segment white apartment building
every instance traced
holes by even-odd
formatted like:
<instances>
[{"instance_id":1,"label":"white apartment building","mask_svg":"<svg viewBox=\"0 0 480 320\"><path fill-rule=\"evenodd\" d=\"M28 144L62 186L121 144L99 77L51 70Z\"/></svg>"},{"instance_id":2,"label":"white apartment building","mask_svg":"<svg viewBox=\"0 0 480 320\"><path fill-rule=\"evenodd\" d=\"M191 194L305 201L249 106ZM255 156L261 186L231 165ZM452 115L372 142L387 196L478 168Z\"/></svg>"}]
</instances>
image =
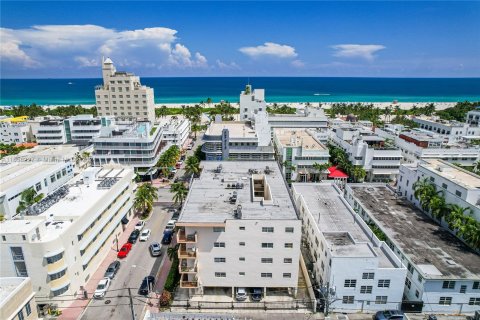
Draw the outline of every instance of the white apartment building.
<instances>
[{"instance_id":1,"label":"white apartment building","mask_svg":"<svg viewBox=\"0 0 480 320\"><path fill-rule=\"evenodd\" d=\"M329 287L335 290L335 301L331 304L330 309L337 312L356 312L400 309L407 269L391 250L385 242L379 240L362 219L350 206L343 197L341 192L334 184L328 183L305 184L301 183L294 183L291 188L302 223L302 234L306 247L314 261L312 276L317 284L321 287Z\"/></svg>"},{"instance_id":2,"label":"white apartment building","mask_svg":"<svg viewBox=\"0 0 480 320\"><path fill-rule=\"evenodd\" d=\"M43 194L45 197L49 195L73 177L74 166L72 162L69 161L65 162L14 162L0 166L0 212L6 219L10 219L16 215L21 198L21 193L29 188L33 187L38 194Z\"/></svg>"},{"instance_id":3,"label":"white apartment building","mask_svg":"<svg viewBox=\"0 0 480 320\"><path fill-rule=\"evenodd\" d=\"M456 121L451 121L443 120L437 117L414 117L413 121L418 124L420 128L426 130L430 131L435 132L445 137L448 143L453 143L457 142L462 141L464 136L480 136L480 127L476 125L470 125L467 119L467 123L464 123Z\"/></svg>"},{"instance_id":4,"label":"white apartment building","mask_svg":"<svg viewBox=\"0 0 480 320\"><path fill-rule=\"evenodd\" d=\"M102 67L103 85L96 86L95 92L97 113L102 116L108 116L131 117L140 120L149 120L152 124L155 120L155 115L154 92L153 88L141 85L139 77L131 73L121 71L117 71L111 59L107 58L102 61Z\"/></svg>"},{"instance_id":5,"label":"white apartment building","mask_svg":"<svg viewBox=\"0 0 480 320\"><path fill-rule=\"evenodd\" d=\"M36 140L39 145L53 145L66 144L68 142L64 124L64 120L58 119L60 120L50 120L40 121L38 129L36 133Z\"/></svg>"},{"instance_id":6,"label":"white apartment building","mask_svg":"<svg viewBox=\"0 0 480 320\"><path fill-rule=\"evenodd\" d=\"M351 163L354 165L362 166L367 172L366 181L388 181L396 179L402 157L401 151L396 147L388 146L385 139L375 134L368 129L359 128L355 128L351 126L342 126L331 129L329 142L334 145L344 150L347 154Z\"/></svg>"},{"instance_id":7,"label":"white apartment building","mask_svg":"<svg viewBox=\"0 0 480 320\"><path fill-rule=\"evenodd\" d=\"M307 128L325 131L328 127L328 119L325 115L323 109L319 108L306 106L303 111L299 109L296 114L268 114L265 112L258 112L253 119L253 125L258 126L268 126L273 137L273 130L277 128Z\"/></svg>"},{"instance_id":8,"label":"white apartment building","mask_svg":"<svg viewBox=\"0 0 480 320\"><path fill-rule=\"evenodd\" d=\"M328 163L330 155L328 149L314 137L314 133L307 129L275 129L274 134L274 142L278 161L282 164L282 171L287 181L298 181L302 182L317 181L327 174L323 172L318 172L313 166L315 163L322 164Z\"/></svg>"},{"instance_id":9,"label":"white apartment building","mask_svg":"<svg viewBox=\"0 0 480 320\"><path fill-rule=\"evenodd\" d=\"M480 109L478 108L475 110L474 110L467 112L466 119L466 123L467 123L471 126L480 126Z\"/></svg>"},{"instance_id":10,"label":"white apartment building","mask_svg":"<svg viewBox=\"0 0 480 320\"><path fill-rule=\"evenodd\" d=\"M407 200L399 198L391 189L384 185L376 184L347 184L345 191L345 197L352 207L364 220L380 229L386 238L386 242L408 270L404 291L403 303L404 307L417 312L424 312L458 314L470 314L479 309L480 299L480 256L467 247L448 231L437 224L419 210L412 207Z\"/></svg>"},{"instance_id":11,"label":"white apartment building","mask_svg":"<svg viewBox=\"0 0 480 320\"><path fill-rule=\"evenodd\" d=\"M247 85L244 91L240 92L240 100L239 104L240 110L240 120L243 121L249 120L253 118L255 114L259 112L266 111L265 93L265 89L256 89L252 90L252 85Z\"/></svg>"},{"instance_id":12,"label":"white apartment building","mask_svg":"<svg viewBox=\"0 0 480 320\"><path fill-rule=\"evenodd\" d=\"M15 276L30 277L37 299L48 300L61 306L70 303L72 297L82 293L82 288L97 269L106 255L114 246L115 237L122 233L121 219L132 215L131 209L133 201L134 174L132 169L115 165L108 165L102 168L89 168L42 201L29 209L28 214L21 219L4 221L0 226L0 264L3 276L11 277Z\"/></svg>"},{"instance_id":13,"label":"white apartment building","mask_svg":"<svg viewBox=\"0 0 480 320\"><path fill-rule=\"evenodd\" d=\"M203 162L203 171L198 179L194 179L177 224L180 229L177 235L177 241L180 245L178 255L180 262L181 288L190 288L191 293L209 294L213 288L224 288L226 296L234 295L237 287L262 288L266 296L283 291L295 297L297 290L300 253L301 223L298 219L286 185L277 164L273 161L265 162L244 161L210 162Z\"/></svg>"},{"instance_id":14,"label":"white apartment building","mask_svg":"<svg viewBox=\"0 0 480 320\"><path fill-rule=\"evenodd\" d=\"M17 144L21 143L30 142L33 140L33 136L32 131L30 126L26 120L27 117L18 117L16 118L0 118L0 143L7 144Z\"/></svg>"},{"instance_id":15,"label":"white apartment building","mask_svg":"<svg viewBox=\"0 0 480 320\"><path fill-rule=\"evenodd\" d=\"M176 145L180 147L184 145L187 140L190 133L190 122L187 118L172 116L168 116L165 118L160 119L159 127L161 128L162 132L162 141L168 144L172 145Z\"/></svg>"},{"instance_id":16,"label":"white apartment building","mask_svg":"<svg viewBox=\"0 0 480 320\"><path fill-rule=\"evenodd\" d=\"M274 160L274 148L272 144L268 127L264 126L251 127L250 122L221 121L220 120L210 124L203 137L203 143L202 150L206 155L206 160Z\"/></svg>"},{"instance_id":17,"label":"white apartment building","mask_svg":"<svg viewBox=\"0 0 480 320\"><path fill-rule=\"evenodd\" d=\"M39 319L37 311L37 306L34 299L35 293L33 290L30 278L20 277L0 277L0 319L9 320L35 320Z\"/></svg>"}]
</instances>

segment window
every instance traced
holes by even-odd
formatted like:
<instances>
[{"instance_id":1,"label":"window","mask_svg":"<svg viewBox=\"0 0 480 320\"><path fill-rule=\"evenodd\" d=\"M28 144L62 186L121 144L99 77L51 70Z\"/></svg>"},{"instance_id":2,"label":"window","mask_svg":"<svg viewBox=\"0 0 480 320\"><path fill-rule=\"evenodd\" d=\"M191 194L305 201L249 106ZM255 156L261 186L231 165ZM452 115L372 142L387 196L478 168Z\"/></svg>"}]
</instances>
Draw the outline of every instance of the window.
<instances>
[{"instance_id":1,"label":"window","mask_svg":"<svg viewBox=\"0 0 480 320\"><path fill-rule=\"evenodd\" d=\"M421 284L423 280L423 277L420 275L418 275L418 280Z\"/></svg>"},{"instance_id":2,"label":"window","mask_svg":"<svg viewBox=\"0 0 480 320\"><path fill-rule=\"evenodd\" d=\"M362 279L374 279L374 273L363 273L362 275Z\"/></svg>"},{"instance_id":3,"label":"window","mask_svg":"<svg viewBox=\"0 0 480 320\"><path fill-rule=\"evenodd\" d=\"M22 239L25 241L26 240L26 236L24 235L22 235Z\"/></svg>"},{"instance_id":4,"label":"window","mask_svg":"<svg viewBox=\"0 0 480 320\"><path fill-rule=\"evenodd\" d=\"M58 296L68 291L69 287L69 285L66 286L58 290L54 291L52 291L53 296Z\"/></svg>"},{"instance_id":5,"label":"window","mask_svg":"<svg viewBox=\"0 0 480 320\"><path fill-rule=\"evenodd\" d=\"M6 239L5 235L2 235L2 240L5 241L6 241Z\"/></svg>"},{"instance_id":6,"label":"window","mask_svg":"<svg viewBox=\"0 0 480 320\"><path fill-rule=\"evenodd\" d=\"M239 261L245 261L245 257L239 257Z\"/></svg>"},{"instance_id":7,"label":"window","mask_svg":"<svg viewBox=\"0 0 480 320\"><path fill-rule=\"evenodd\" d=\"M469 303L467 304L472 305L480 305L480 297L476 297L478 298L471 298L469 299Z\"/></svg>"},{"instance_id":8,"label":"window","mask_svg":"<svg viewBox=\"0 0 480 320\"><path fill-rule=\"evenodd\" d=\"M439 301L439 305L451 305L452 299L451 297L440 297Z\"/></svg>"},{"instance_id":9,"label":"window","mask_svg":"<svg viewBox=\"0 0 480 320\"><path fill-rule=\"evenodd\" d=\"M23 310L20 310L17 314L19 320L23 320L25 319L23 314Z\"/></svg>"},{"instance_id":10,"label":"window","mask_svg":"<svg viewBox=\"0 0 480 320\"><path fill-rule=\"evenodd\" d=\"M406 277L405 284L408 288L409 290L411 287L411 281L407 278Z\"/></svg>"},{"instance_id":11,"label":"window","mask_svg":"<svg viewBox=\"0 0 480 320\"><path fill-rule=\"evenodd\" d=\"M239 246L245 246L245 242L239 242Z\"/></svg>"},{"instance_id":12,"label":"window","mask_svg":"<svg viewBox=\"0 0 480 320\"><path fill-rule=\"evenodd\" d=\"M288 233L293 233L294 232L294 228L292 227L285 227L285 232Z\"/></svg>"},{"instance_id":13,"label":"window","mask_svg":"<svg viewBox=\"0 0 480 320\"><path fill-rule=\"evenodd\" d=\"M56 263L54 262L61 260L63 256L63 252L61 253L60 253L51 257L46 258L47 264L49 264Z\"/></svg>"},{"instance_id":14,"label":"window","mask_svg":"<svg viewBox=\"0 0 480 320\"><path fill-rule=\"evenodd\" d=\"M376 296L375 303L376 304L386 304L387 302L387 296Z\"/></svg>"},{"instance_id":15,"label":"window","mask_svg":"<svg viewBox=\"0 0 480 320\"><path fill-rule=\"evenodd\" d=\"M262 243L262 248L273 248L273 243Z\"/></svg>"},{"instance_id":16,"label":"window","mask_svg":"<svg viewBox=\"0 0 480 320\"><path fill-rule=\"evenodd\" d=\"M245 230L245 228L246 227L243 226L239 227L239 230Z\"/></svg>"},{"instance_id":17,"label":"window","mask_svg":"<svg viewBox=\"0 0 480 320\"><path fill-rule=\"evenodd\" d=\"M223 242L214 242L214 247L218 247L225 248L225 243Z\"/></svg>"},{"instance_id":18,"label":"window","mask_svg":"<svg viewBox=\"0 0 480 320\"><path fill-rule=\"evenodd\" d=\"M460 289L460 293L466 293L467 286L465 285L461 285Z\"/></svg>"},{"instance_id":19,"label":"window","mask_svg":"<svg viewBox=\"0 0 480 320\"><path fill-rule=\"evenodd\" d=\"M245 272L239 272L240 277L241 276L245 276Z\"/></svg>"},{"instance_id":20,"label":"window","mask_svg":"<svg viewBox=\"0 0 480 320\"><path fill-rule=\"evenodd\" d=\"M213 232L225 232L225 227L213 227Z\"/></svg>"},{"instance_id":21,"label":"window","mask_svg":"<svg viewBox=\"0 0 480 320\"><path fill-rule=\"evenodd\" d=\"M416 290L415 295L418 299L419 297L419 292L420 291Z\"/></svg>"},{"instance_id":22,"label":"window","mask_svg":"<svg viewBox=\"0 0 480 320\"><path fill-rule=\"evenodd\" d=\"M284 258L284 263L292 263L292 258Z\"/></svg>"},{"instance_id":23,"label":"window","mask_svg":"<svg viewBox=\"0 0 480 320\"><path fill-rule=\"evenodd\" d=\"M361 286L360 291L360 293L364 294L368 294L372 293L372 286Z\"/></svg>"},{"instance_id":24,"label":"window","mask_svg":"<svg viewBox=\"0 0 480 320\"><path fill-rule=\"evenodd\" d=\"M477 290L475 289L480 289L480 281L475 281L473 284L472 289Z\"/></svg>"},{"instance_id":25,"label":"window","mask_svg":"<svg viewBox=\"0 0 480 320\"><path fill-rule=\"evenodd\" d=\"M40 182L36 184L35 187L35 188L37 192L41 190L41 183Z\"/></svg>"},{"instance_id":26,"label":"window","mask_svg":"<svg viewBox=\"0 0 480 320\"><path fill-rule=\"evenodd\" d=\"M272 233L274 232L274 228L272 227L262 227L262 232Z\"/></svg>"},{"instance_id":27,"label":"window","mask_svg":"<svg viewBox=\"0 0 480 320\"><path fill-rule=\"evenodd\" d=\"M378 281L378 287L383 288L389 288L390 286L390 280L381 279L379 280Z\"/></svg>"},{"instance_id":28,"label":"window","mask_svg":"<svg viewBox=\"0 0 480 320\"><path fill-rule=\"evenodd\" d=\"M454 289L455 287L455 281L443 281L443 284L442 288L445 289Z\"/></svg>"},{"instance_id":29,"label":"window","mask_svg":"<svg viewBox=\"0 0 480 320\"><path fill-rule=\"evenodd\" d=\"M25 308L27 316L31 314L31 309L30 302L26 302L28 303L25 305Z\"/></svg>"},{"instance_id":30,"label":"window","mask_svg":"<svg viewBox=\"0 0 480 320\"><path fill-rule=\"evenodd\" d=\"M226 277L226 273L224 272L215 272L215 277L224 277L222 278Z\"/></svg>"},{"instance_id":31,"label":"window","mask_svg":"<svg viewBox=\"0 0 480 320\"><path fill-rule=\"evenodd\" d=\"M291 278L291 273L283 273L283 278Z\"/></svg>"},{"instance_id":32,"label":"window","mask_svg":"<svg viewBox=\"0 0 480 320\"><path fill-rule=\"evenodd\" d=\"M456 190L455 193L459 198L460 196L461 198L462 194L460 191Z\"/></svg>"},{"instance_id":33,"label":"window","mask_svg":"<svg viewBox=\"0 0 480 320\"><path fill-rule=\"evenodd\" d=\"M352 279L347 279L346 281L345 279L344 286L345 287L356 287L356 280Z\"/></svg>"},{"instance_id":34,"label":"window","mask_svg":"<svg viewBox=\"0 0 480 320\"><path fill-rule=\"evenodd\" d=\"M273 263L273 258L261 258L261 263Z\"/></svg>"},{"instance_id":35,"label":"window","mask_svg":"<svg viewBox=\"0 0 480 320\"><path fill-rule=\"evenodd\" d=\"M54 280L58 279L62 277L66 274L66 269L63 270L54 274L49 275L49 277L51 281Z\"/></svg>"},{"instance_id":36,"label":"window","mask_svg":"<svg viewBox=\"0 0 480 320\"><path fill-rule=\"evenodd\" d=\"M293 248L293 243L285 243L285 248Z\"/></svg>"},{"instance_id":37,"label":"window","mask_svg":"<svg viewBox=\"0 0 480 320\"><path fill-rule=\"evenodd\" d=\"M226 258L222 257L215 257L214 260L214 262L219 263L224 263L226 262Z\"/></svg>"},{"instance_id":38,"label":"window","mask_svg":"<svg viewBox=\"0 0 480 320\"><path fill-rule=\"evenodd\" d=\"M264 278L272 278L272 273L261 273L261 277Z\"/></svg>"},{"instance_id":39,"label":"window","mask_svg":"<svg viewBox=\"0 0 480 320\"><path fill-rule=\"evenodd\" d=\"M354 302L354 296L343 296L342 301L343 304L353 304Z\"/></svg>"},{"instance_id":40,"label":"window","mask_svg":"<svg viewBox=\"0 0 480 320\"><path fill-rule=\"evenodd\" d=\"M442 183L442 188L447 189L448 186L446 185L448 184Z\"/></svg>"}]
</instances>

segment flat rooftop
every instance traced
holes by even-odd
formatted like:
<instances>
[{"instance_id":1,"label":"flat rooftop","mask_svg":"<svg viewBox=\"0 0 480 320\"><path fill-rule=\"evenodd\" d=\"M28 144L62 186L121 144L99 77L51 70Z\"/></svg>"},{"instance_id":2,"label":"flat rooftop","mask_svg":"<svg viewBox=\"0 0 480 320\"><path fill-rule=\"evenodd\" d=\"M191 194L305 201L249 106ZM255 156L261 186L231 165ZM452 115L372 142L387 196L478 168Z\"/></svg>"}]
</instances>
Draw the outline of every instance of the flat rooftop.
<instances>
[{"instance_id":1,"label":"flat rooftop","mask_svg":"<svg viewBox=\"0 0 480 320\"><path fill-rule=\"evenodd\" d=\"M283 147L300 147L300 145L303 149L310 150L317 150L322 151L326 150L325 146L319 142L311 135L304 129L294 130L279 129L275 129L274 133L277 139Z\"/></svg>"},{"instance_id":2,"label":"flat rooftop","mask_svg":"<svg viewBox=\"0 0 480 320\"><path fill-rule=\"evenodd\" d=\"M224 162L210 161L202 162L203 170L199 178L194 180L180 216L178 222L193 223L223 223L229 219L235 219L234 212L238 205L242 206L242 219L255 220L298 220L296 213L277 163L273 161L264 161L260 162L250 161L228 161ZM252 169L258 172L254 177L264 177L269 187L272 201L264 203L257 201L253 201ZM231 203L230 199L235 191L237 195L236 203ZM243 184L243 188L232 190L231 185ZM215 172L219 165L223 166L220 173ZM266 166L270 169L269 174L265 173Z\"/></svg>"},{"instance_id":3,"label":"flat rooftop","mask_svg":"<svg viewBox=\"0 0 480 320\"><path fill-rule=\"evenodd\" d=\"M359 185L355 184L350 186L356 199L369 213L370 218L378 225L387 236L417 267L423 274L423 278L442 279L478 279L480 275L480 256L470 249L450 233L438 225L434 221L403 199L396 199L393 192L385 186L370 184Z\"/></svg>"},{"instance_id":4,"label":"flat rooftop","mask_svg":"<svg viewBox=\"0 0 480 320\"><path fill-rule=\"evenodd\" d=\"M0 179L1 191L5 191L11 188L40 174L44 174L46 175L54 171L59 167L59 163L35 162L13 162L6 165L0 166Z\"/></svg>"},{"instance_id":5,"label":"flat rooftop","mask_svg":"<svg viewBox=\"0 0 480 320\"><path fill-rule=\"evenodd\" d=\"M420 164L423 167L455 183L468 189L480 189L480 176L462 169L454 165L444 161L435 159L430 160L425 160L425 162Z\"/></svg>"},{"instance_id":6,"label":"flat rooftop","mask_svg":"<svg viewBox=\"0 0 480 320\"><path fill-rule=\"evenodd\" d=\"M9 297L9 296L13 295L15 290L20 287L23 283L28 281L28 278L18 277L0 277L0 306L1 306L6 302Z\"/></svg>"},{"instance_id":7,"label":"flat rooftop","mask_svg":"<svg viewBox=\"0 0 480 320\"><path fill-rule=\"evenodd\" d=\"M39 145L33 148L24 150L19 153L19 154L6 157L2 160L8 160L8 158L14 159L31 158L36 158L36 159L44 157L45 158L60 157L65 158L72 157L78 152L82 150L79 146L73 145L63 144L65 145ZM3 161L1 162L7 162Z\"/></svg>"},{"instance_id":8,"label":"flat rooftop","mask_svg":"<svg viewBox=\"0 0 480 320\"><path fill-rule=\"evenodd\" d=\"M222 134L223 129L229 129L229 138L256 138L257 134L253 128L245 122L235 122L232 121L228 122L212 122L204 135L214 135L218 136Z\"/></svg>"},{"instance_id":9,"label":"flat rooftop","mask_svg":"<svg viewBox=\"0 0 480 320\"><path fill-rule=\"evenodd\" d=\"M379 257L379 267L395 267L382 249L375 246L366 231L356 222L349 208L342 200L342 195L335 190L331 183L294 183L292 186L296 193L302 196L309 210L317 224L318 229L323 233L336 256L357 257Z\"/></svg>"}]
</instances>

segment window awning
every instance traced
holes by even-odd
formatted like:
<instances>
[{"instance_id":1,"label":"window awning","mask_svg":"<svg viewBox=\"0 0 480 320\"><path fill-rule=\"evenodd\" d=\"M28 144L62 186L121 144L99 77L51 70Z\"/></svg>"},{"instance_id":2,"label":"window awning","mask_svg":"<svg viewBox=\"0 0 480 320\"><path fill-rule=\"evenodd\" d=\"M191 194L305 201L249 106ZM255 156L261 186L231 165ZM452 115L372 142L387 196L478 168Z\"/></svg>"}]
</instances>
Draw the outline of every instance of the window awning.
<instances>
[{"instance_id":1,"label":"window awning","mask_svg":"<svg viewBox=\"0 0 480 320\"><path fill-rule=\"evenodd\" d=\"M49 290L54 291L56 291L61 289L69 285L70 285L71 281L69 279L67 282L56 287L53 287Z\"/></svg>"},{"instance_id":2,"label":"window awning","mask_svg":"<svg viewBox=\"0 0 480 320\"><path fill-rule=\"evenodd\" d=\"M44 258L49 258L57 255L64 252L66 250L63 248L62 248L52 251L49 252L44 255Z\"/></svg>"},{"instance_id":3,"label":"window awning","mask_svg":"<svg viewBox=\"0 0 480 320\"><path fill-rule=\"evenodd\" d=\"M328 176L328 178L348 178L348 175L341 170L336 168L338 167L337 166L333 166L327 169L330 173Z\"/></svg>"},{"instance_id":4,"label":"window awning","mask_svg":"<svg viewBox=\"0 0 480 320\"><path fill-rule=\"evenodd\" d=\"M52 275L60 272L68 268L66 267L68 266L64 265L54 270L47 272L47 275Z\"/></svg>"}]
</instances>

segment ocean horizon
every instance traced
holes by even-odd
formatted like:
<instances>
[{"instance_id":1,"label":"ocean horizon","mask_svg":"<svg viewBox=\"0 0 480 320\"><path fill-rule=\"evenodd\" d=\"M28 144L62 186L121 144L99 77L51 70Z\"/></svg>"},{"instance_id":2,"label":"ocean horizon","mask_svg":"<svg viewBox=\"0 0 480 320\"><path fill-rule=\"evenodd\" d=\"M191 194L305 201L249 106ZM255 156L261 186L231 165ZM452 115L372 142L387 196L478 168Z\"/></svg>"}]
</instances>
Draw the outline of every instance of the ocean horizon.
<instances>
[{"instance_id":1,"label":"ocean horizon","mask_svg":"<svg viewBox=\"0 0 480 320\"><path fill-rule=\"evenodd\" d=\"M362 78L308 77L141 77L141 83L154 89L156 104L181 103L198 103L209 98L216 102L223 100L235 103L239 101L240 91L249 83L255 88L265 89L266 102L391 102L395 100L399 102L439 102L480 101L480 78ZM103 83L102 78L66 78L64 79L0 79L0 105L7 106L23 104L28 105L34 103L41 105L63 105L76 104L91 105L95 103L94 87Z\"/></svg>"}]
</instances>

